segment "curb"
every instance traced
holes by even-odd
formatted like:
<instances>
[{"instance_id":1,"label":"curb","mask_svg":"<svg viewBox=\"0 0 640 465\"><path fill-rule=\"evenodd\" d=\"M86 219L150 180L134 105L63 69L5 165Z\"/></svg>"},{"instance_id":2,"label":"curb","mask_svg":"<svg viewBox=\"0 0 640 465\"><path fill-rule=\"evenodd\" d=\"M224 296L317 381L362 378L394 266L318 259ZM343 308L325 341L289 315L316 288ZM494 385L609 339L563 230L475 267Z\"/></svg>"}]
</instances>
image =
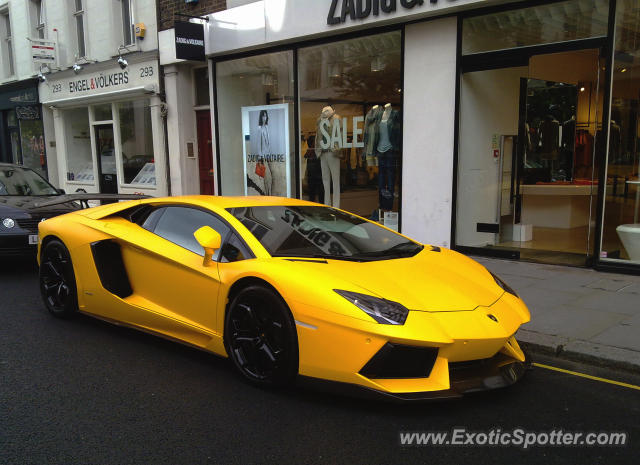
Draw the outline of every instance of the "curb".
<instances>
[{"instance_id":1,"label":"curb","mask_svg":"<svg viewBox=\"0 0 640 465\"><path fill-rule=\"evenodd\" d=\"M565 337L549 335L520 329L517 333L516 337L521 346L531 353L560 358L570 361L584 363L605 368L613 368L631 372L637 374L640 370L640 352L632 350L603 345L580 340L571 340Z\"/></svg>"}]
</instances>

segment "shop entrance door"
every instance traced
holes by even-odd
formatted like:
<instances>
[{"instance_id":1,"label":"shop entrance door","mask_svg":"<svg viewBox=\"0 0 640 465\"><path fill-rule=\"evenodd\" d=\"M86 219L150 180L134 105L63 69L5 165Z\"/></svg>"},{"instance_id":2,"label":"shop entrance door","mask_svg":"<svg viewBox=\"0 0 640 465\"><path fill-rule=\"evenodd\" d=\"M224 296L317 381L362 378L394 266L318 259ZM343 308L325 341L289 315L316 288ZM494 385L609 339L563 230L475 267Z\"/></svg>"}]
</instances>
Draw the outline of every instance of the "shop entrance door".
<instances>
[{"instance_id":1,"label":"shop entrance door","mask_svg":"<svg viewBox=\"0 0 640 465\"><path fill-rule=\"evenodd\" d=\"M214 195L214 172L213 165L212 142L211 122L209 110L196 112L197 118L197 128L198 148L200 193L206 195Z\"/></svg>"},{"instance_id":2,"label":"shop entrance door","mask_svg":"<svg viewBox=\"0 0 640 465\"><path fill-rule=\"evenodd\" d=\"M456 246L477 253L516 259L580 266L588 265L594 254L595 222L597 204L598 160L603 158L606 137L602 136L603 86L601 82L603 60L598 48L558 53L531 55L525 65L466 72L461 75L460 132L458 156Z\"/></svg>"},{"instance_id":3,"label":"shop entrance door","mask_svg":"<svg viewBox=\"0 0 640 465\"><path fill-rule=\"evenodd\" d=\"M94 125L96 150L98 163L99 181L100 193L118 193L118 185L116 161L114 143L114 134L112 124Z\"/></svg>"},{"instance_id":4,"label":"shop entrance door","mask_svg":"<svg viewBox=\"0 0 640 465\"><path fill-rule=\"evenodd\" d=\"M601 110L599 50L584 50L582 51L532 56L529 63L529 77L520 79L519 123L516 156L513 166L513 180L511 192L512 205L511 218L506 218L513 226L500 229L512 232L510 237L501 237L501 245L519 248L521 258L552 263L584 265L592 258L594 239L594 225L597 198L596 139L601 139ZM558 63L574 63L571 67L559 71Z\"/></svg>"}]
</instances>

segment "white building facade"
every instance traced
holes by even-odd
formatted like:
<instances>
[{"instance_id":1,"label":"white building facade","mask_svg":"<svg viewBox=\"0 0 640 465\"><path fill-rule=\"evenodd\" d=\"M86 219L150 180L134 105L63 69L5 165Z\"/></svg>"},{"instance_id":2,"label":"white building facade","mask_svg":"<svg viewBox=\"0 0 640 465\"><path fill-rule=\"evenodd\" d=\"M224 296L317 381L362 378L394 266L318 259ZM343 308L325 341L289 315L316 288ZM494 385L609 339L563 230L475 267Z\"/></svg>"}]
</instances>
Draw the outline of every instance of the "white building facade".
<instances>
[{"instance_id":1,"label":"white building facade","mask_svg":"<svg viewBox=\"0 0 640 465\"><path fill-rule=\"evenodd\" d=\"M47 33L55 42L56 51L55 62L41 67L39 90L47 142L49 177L55 184L69 192L142 193L157 196L165 195L169 192L164 122L165 108L161 98L161 79L159 74L156 2L151 0L47 0L46 5Z\"/></svg>"},{"instance_id":2,"label":"white building facade","mask_svg":"<svg viewBox=\"0 0 640 465\"><path fill-rule=\"evenodd\" d=\"M38 65L33 58L33 45L46 37L45 18L42 0L2 0L0 4L0 161L23 164L46 176L47 170L43 124L38 95L38 82L35 78L38 72Z\"/></svg>"}]
</instances>

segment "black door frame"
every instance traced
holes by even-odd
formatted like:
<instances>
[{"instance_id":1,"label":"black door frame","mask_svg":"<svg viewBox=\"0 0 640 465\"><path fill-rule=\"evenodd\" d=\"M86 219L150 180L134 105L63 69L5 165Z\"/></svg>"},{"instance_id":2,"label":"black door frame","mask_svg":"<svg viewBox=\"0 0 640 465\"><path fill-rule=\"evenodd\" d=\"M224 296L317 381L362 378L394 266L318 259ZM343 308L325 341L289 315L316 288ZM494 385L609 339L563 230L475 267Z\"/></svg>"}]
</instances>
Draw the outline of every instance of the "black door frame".
<instances>
[{"instance_id":1,"label":"black door frame","mask_svg":"<svg viewBox=\"0 0 640 465\"><path fill-rule=\"evenodd\" d=\"M590 49L601 49L606 59L603 84L604 88L602 126L609 128L614 50L614 37L616 13L616 0L609 0L608 27L607 36L565 42L524 47L462 56L462 34L463 20L467 17L487 14L488 9L476 10L458 16L458 31L457 54L455 128L452 199L451 245L452 249L468 254L520 260L520 251L493 250L480 247L460 246L456 244L458 172L459 161L460 83L463 74L469 72L528 65L529 58L536 55ZM586 266L592 266L598 270L640 274L640 265L602 261L600 258L603 221L607 163L607 150L599 161L600 170L597 174L598 184L595 233L593 255L587 255ZM609 131L607 130L606 148L608 147Z\"/></svg>"}]
</instances>

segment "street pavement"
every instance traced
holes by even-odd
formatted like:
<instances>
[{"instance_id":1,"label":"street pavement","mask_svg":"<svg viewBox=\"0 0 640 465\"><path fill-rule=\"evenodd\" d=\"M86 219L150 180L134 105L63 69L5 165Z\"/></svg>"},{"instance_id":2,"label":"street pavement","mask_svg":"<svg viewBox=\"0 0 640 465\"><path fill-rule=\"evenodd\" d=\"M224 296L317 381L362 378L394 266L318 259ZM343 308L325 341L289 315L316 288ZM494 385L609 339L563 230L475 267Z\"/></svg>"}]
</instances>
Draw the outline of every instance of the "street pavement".
<instances>
[{"instance_id":1,"label":"street pavement","mask_svg":"<svg viewBox=\"0 0 640 465\"><path fill-rule=\"evenodd\" d=\"M351 398L308 389L264 390L248 385L237 376L227 360L145 334L82 316L65 322L50 316L40 301L35 268L4 261L0 265L0 311L4 318L0 330L0 464L136 464L367 463L439 463L598 464L635 463L640 452L640 390L536 367L520 383L507 389L471 395L459 400L411 404L395 404ZM479 446L400 446L399 432L450 431L454 428L485 432L499 427L503 432L519 428L529 431L619 431L628 433L628 445L615 447L563 447L535 446L527 450L515 447ZM640 375L542 357L536 359L541 363L640 385Z\"/></svg>"},{"instance_id":2,"label":"street pavement","mask_svg":"<svg viewBox=\"0 0 640 465\"><path fill-rule=\"evenodd\" d=\"M526 303L531 313L531 322L523 326L518 333L518 339L535 347L566 358L622 367L640 372L640 276L614 274L582 268L541 264L477 257L473 257L507 282Z\"/></svg>"}]
</instances>

